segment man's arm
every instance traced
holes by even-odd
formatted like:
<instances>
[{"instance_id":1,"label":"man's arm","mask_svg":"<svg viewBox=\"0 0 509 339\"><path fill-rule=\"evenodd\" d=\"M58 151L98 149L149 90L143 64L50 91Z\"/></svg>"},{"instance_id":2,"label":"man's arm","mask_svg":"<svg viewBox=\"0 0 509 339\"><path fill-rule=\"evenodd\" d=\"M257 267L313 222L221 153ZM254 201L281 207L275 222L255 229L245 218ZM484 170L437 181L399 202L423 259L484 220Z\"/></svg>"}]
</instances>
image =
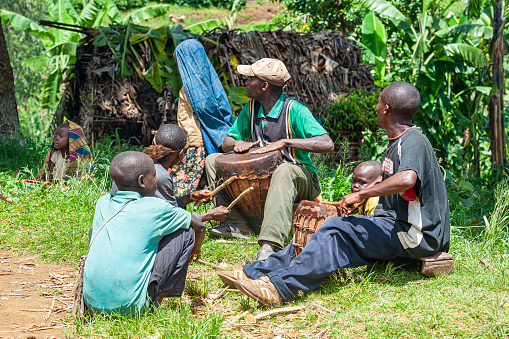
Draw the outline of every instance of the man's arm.
<instances>
[{"instance_id":1,"label":"man's arm","mask_svg":"<svg viewBox=\"0 0 509 339\"><path fill-rule=\"evenodd\" d=\"M251 152L254 154L264 153L288 147L304 151L315 153L329 153L334 151L334 145L332 139L326 134L322 135L303 139L282 139L275 142L270 143L265 147L257 149Z\"/></svg>"},{"instance_id":2,"label":"man's arm","mask_svg":"<svg viewBox=\"0 0 509 339\"><path fill-rule=\"evenodd\" d=\"M190 261L190 262L199 260L201 255L201 248L205 237L205 233L206 227L199 219L194 216L192 216L191 221L191 226L195 232L195 243L191 254Z\"/></svg>"},{"instance_id":3,"label":"man's arm","mask_svg":"<svg viewBox=\"0 0 509 339\"><path fill-rule=\"evenodd\" d=\"M417 174L412 170L406 170L397 173L378 184L355 193L346 195L340 202L340 209L350 215L356 207L366 199L378 196L386 196L401 193L414 186L417 181Z\"/></svg>"},{"instance_id":4,"label":"man's arm","mask_svg":"<svg viewBox=\"0 0 509 339\"><path fill-rule=\"evenodd\" d=\"M226 136L223 142L222 147L223 151L225 152L229 152L233 150L236 152L243 152L248 150L252 147L258 145L260 141L254 142L246 142L242 140L237 140L229 136Z\"/></svg>"}]
</instances>

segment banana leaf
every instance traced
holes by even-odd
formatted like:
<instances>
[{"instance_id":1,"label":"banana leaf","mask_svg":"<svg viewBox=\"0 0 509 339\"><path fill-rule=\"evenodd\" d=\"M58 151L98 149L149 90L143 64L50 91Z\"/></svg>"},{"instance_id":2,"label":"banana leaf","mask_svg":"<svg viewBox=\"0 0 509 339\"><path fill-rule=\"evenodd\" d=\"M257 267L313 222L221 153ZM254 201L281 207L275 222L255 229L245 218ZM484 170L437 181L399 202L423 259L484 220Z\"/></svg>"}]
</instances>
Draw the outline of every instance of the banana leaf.
<instances>
[{"instance_id":1,"label":"banana leaf","mask_svg":"<svg viewBox=\"0 0 509 339\"><path fill-rule=\"evenodd\" d=\"M480 49L470 45L463 43L453 43L442 46L448 56L457 56L461 57L463 61L471 63L478 67L486 67L487 63L486 57Z\"/></svg>"},{"instance_id":2,"label":"banana leaf","mask_svg":"<svg viewBox=\"0 0 509 339\"><path fill-rule=\"evenodd\" d=\"M477 24L462 24L454 26L441 30L437 31L435 34L442 37L453 35L463 35L475 38L480 38L488 40L492 38L493 34L493 28L489 26Z\"/></svg>"},{"instance_id":3,"label":"banana leaf","mask_svg":"<svg viewBox=\"0 0 509 339\"><path fill-rule=\"evenodd\" d=\"M46 109L50 107L53 103L55 103L58 96L60 85L62 81L62 74L61 70L57 67L50 73L47 79L44 84L43 90L42 103L42 108Z\"/></svg>"},{"instance_id":4,"label":"banana leaf","mask_svg":"<svg viewBox=\"0 0 509 339\"><path fill-rule=\"evenodd\" d=\"M143 21L157 17L158 17L167 13L170 5L159 4L157 5L145 6L131 13L120 22L125 25L128 23L140 24Z\"/></svg>"},{"instance_id":5,"label":"banana leaf","mask_svg":"<svg viewBox=\"0 0 509 339\"><path fill-rule=\"evenodd\" d=\"M26 32L37 36L42 38L46 37L53 41L56 40L52 33L45 28L41 26L37 23L26 17L16 13L1 9L0 10L0 18L2 24L10 25L12 27L20 29Z\"/></svg>"}]
</instances>

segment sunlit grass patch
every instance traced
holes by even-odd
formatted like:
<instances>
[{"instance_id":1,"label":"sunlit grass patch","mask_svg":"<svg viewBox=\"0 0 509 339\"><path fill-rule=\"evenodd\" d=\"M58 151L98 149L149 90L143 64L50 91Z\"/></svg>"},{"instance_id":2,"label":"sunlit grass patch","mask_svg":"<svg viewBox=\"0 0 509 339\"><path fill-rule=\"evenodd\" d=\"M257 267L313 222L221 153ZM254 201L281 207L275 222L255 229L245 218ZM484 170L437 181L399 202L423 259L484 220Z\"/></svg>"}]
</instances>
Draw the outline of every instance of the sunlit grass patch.
<instances>
[{"instance_id":1,"label":"sunlit grass patch","mask_svg":"<svg viewBox=\"0 0 509 339\"><path fill-rule=\"evenodd\" d=\"M69 333L72 338L78 336L83 337L138 338L215 338L220 337L221 329L221 325L223 320L221 316L212 312L206 319L195 317L189 305L178 299L170 303L163 304L160 308L149 314L133 316L107 315L98 315L85 319L75 321L75 330Z\"/></svg>"}]
</instances>

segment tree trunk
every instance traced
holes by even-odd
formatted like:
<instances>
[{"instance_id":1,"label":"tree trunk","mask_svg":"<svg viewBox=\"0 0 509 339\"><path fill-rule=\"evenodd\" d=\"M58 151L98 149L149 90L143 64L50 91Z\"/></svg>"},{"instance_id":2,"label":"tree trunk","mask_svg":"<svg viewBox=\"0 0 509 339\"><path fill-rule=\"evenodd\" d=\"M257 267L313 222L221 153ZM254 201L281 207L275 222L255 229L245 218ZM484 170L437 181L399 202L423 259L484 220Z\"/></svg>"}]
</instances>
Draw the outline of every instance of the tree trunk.
<instances>
[{"instance_id":1,"label":"tree trunk","mask_svg":"<svg viewBox=\"0 0 509 339\"><path fill-rule=\"evenodd\" d=\"M491 158L492 168L498 168L501 164L506 162L504 121L502 116L504 87L503 78L504 73L503 66L504 48L503 33L505 22L503 18L504 10L503 5L504 1L494 1L493 34L492 42L493 76L493 85L496 86L496 91L489 99L489 117L490 137L491 143L490 147L492 153Z\"/></svg>"},{"instance_id":2,"label":"tree trunk","mask_svg":"<svg viewBox=\"0 0 509 339\"><path fill-rule=\"evenodd\" d=\"M6 42L3 31L2 25L0 23L0 140L5 140L20 132L20 128L17 107L14 89L14 79L13 70L11 66L8 52Z\"/></svg>"}]
</instances>

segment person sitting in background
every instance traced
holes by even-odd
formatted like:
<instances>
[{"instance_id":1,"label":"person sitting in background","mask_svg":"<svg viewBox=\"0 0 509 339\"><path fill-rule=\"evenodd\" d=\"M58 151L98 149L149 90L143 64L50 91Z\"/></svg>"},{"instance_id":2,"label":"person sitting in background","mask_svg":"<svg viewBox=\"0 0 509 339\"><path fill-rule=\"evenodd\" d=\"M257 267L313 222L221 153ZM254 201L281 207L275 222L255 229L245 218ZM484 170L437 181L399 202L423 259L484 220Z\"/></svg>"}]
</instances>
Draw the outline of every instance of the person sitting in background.
<instances>
[{"instance_id":1,"label":"person sitting in background","mask_svg":"<svg viewBox=\"0 0 509 339\"><path fill-rule=\"evenodd\" d=\"M185 209L189 202L204 199L209 202L213 197L209 197L210 190L203 190L192 192L182 197L176 198L174 191L174 183L171 176L167 170L178 163L185 152L188 144L188 137L185 131L177 125L171 124L165 124L159 128L154 137L153 144L145 149L144 153L150 156L154 163L156 171L157 184L156 186L155 197L166 201L175 207L180 207ZM217 220L224 220L229 212L222 205L201 215L197 214L195 216L202 221ZM115 195L119 188L114 181L110 194Z\"/></svg>"},{"instance_id":2,"label":"person sitting in background","mask_svg":"<svg viewBox=\"0 0 509 339\"><path fill-rule=\"evenodd\" d=\"M129 151L116 155L110 164L109 173L119 189L114 195L108 194L101 197L97 202L89 244L89 250L84 267L83 294L85 304L90 311L98 312L128 314L132 315L158 305L164 297L177 297L183 294L188 266L191 261L199 259L205 232L205 226L200 220L181 208L177 208L162 199L153 197L156 190L156 172L153 160L146 153Z\"/></svg>"},{"instance_id":3,"label":"person sitting in background","mask_svg":"<svg viewBox=\"0 0 509 339\"><path fill-rule=\"evenodd\" d=\"M43 181L64 180L66 181L74 177L78 177L82 175L93 171L93 158L82 129L80 126L70 121L68 121L58 126L53 137L52 144L46 156L43 167L39 170L38 178Z\"/></svg>"},{"instance_id":4,"label":"person sitting in background","mask_svg":"<svg viewBox=\"0 0 509 339\"><path fill-rule=\"evenodd\" d=\"M233 116L229 101L218 76L213 66L209 60L201 42L195 39L188 39L176 46L173 56L181 76L183 85L179 92L177 115L177 124L189 134L189 145L178 163L168 170L174 173L175 194L177 198L185 196L198 188L204 170L206 154L218 153L222 152L221 146L224 139L233 122Z\"/></svg>"},{"instance_id":5,"label":"person sitting in background","mask_svg":"<svg viewBox=\"0 0 509 339\"><path fill-rule=\"evenodd\" d=\"M354 193L370 187L381 182L383 172L381 163L376 161L366 161L359 164L354 170L352 177L351 191ZM358 214L367 216L372 215L377 205L379 200L379 196L375 196L365 200L365 201L358 209Z\"/></svg>"}]
</instances>

